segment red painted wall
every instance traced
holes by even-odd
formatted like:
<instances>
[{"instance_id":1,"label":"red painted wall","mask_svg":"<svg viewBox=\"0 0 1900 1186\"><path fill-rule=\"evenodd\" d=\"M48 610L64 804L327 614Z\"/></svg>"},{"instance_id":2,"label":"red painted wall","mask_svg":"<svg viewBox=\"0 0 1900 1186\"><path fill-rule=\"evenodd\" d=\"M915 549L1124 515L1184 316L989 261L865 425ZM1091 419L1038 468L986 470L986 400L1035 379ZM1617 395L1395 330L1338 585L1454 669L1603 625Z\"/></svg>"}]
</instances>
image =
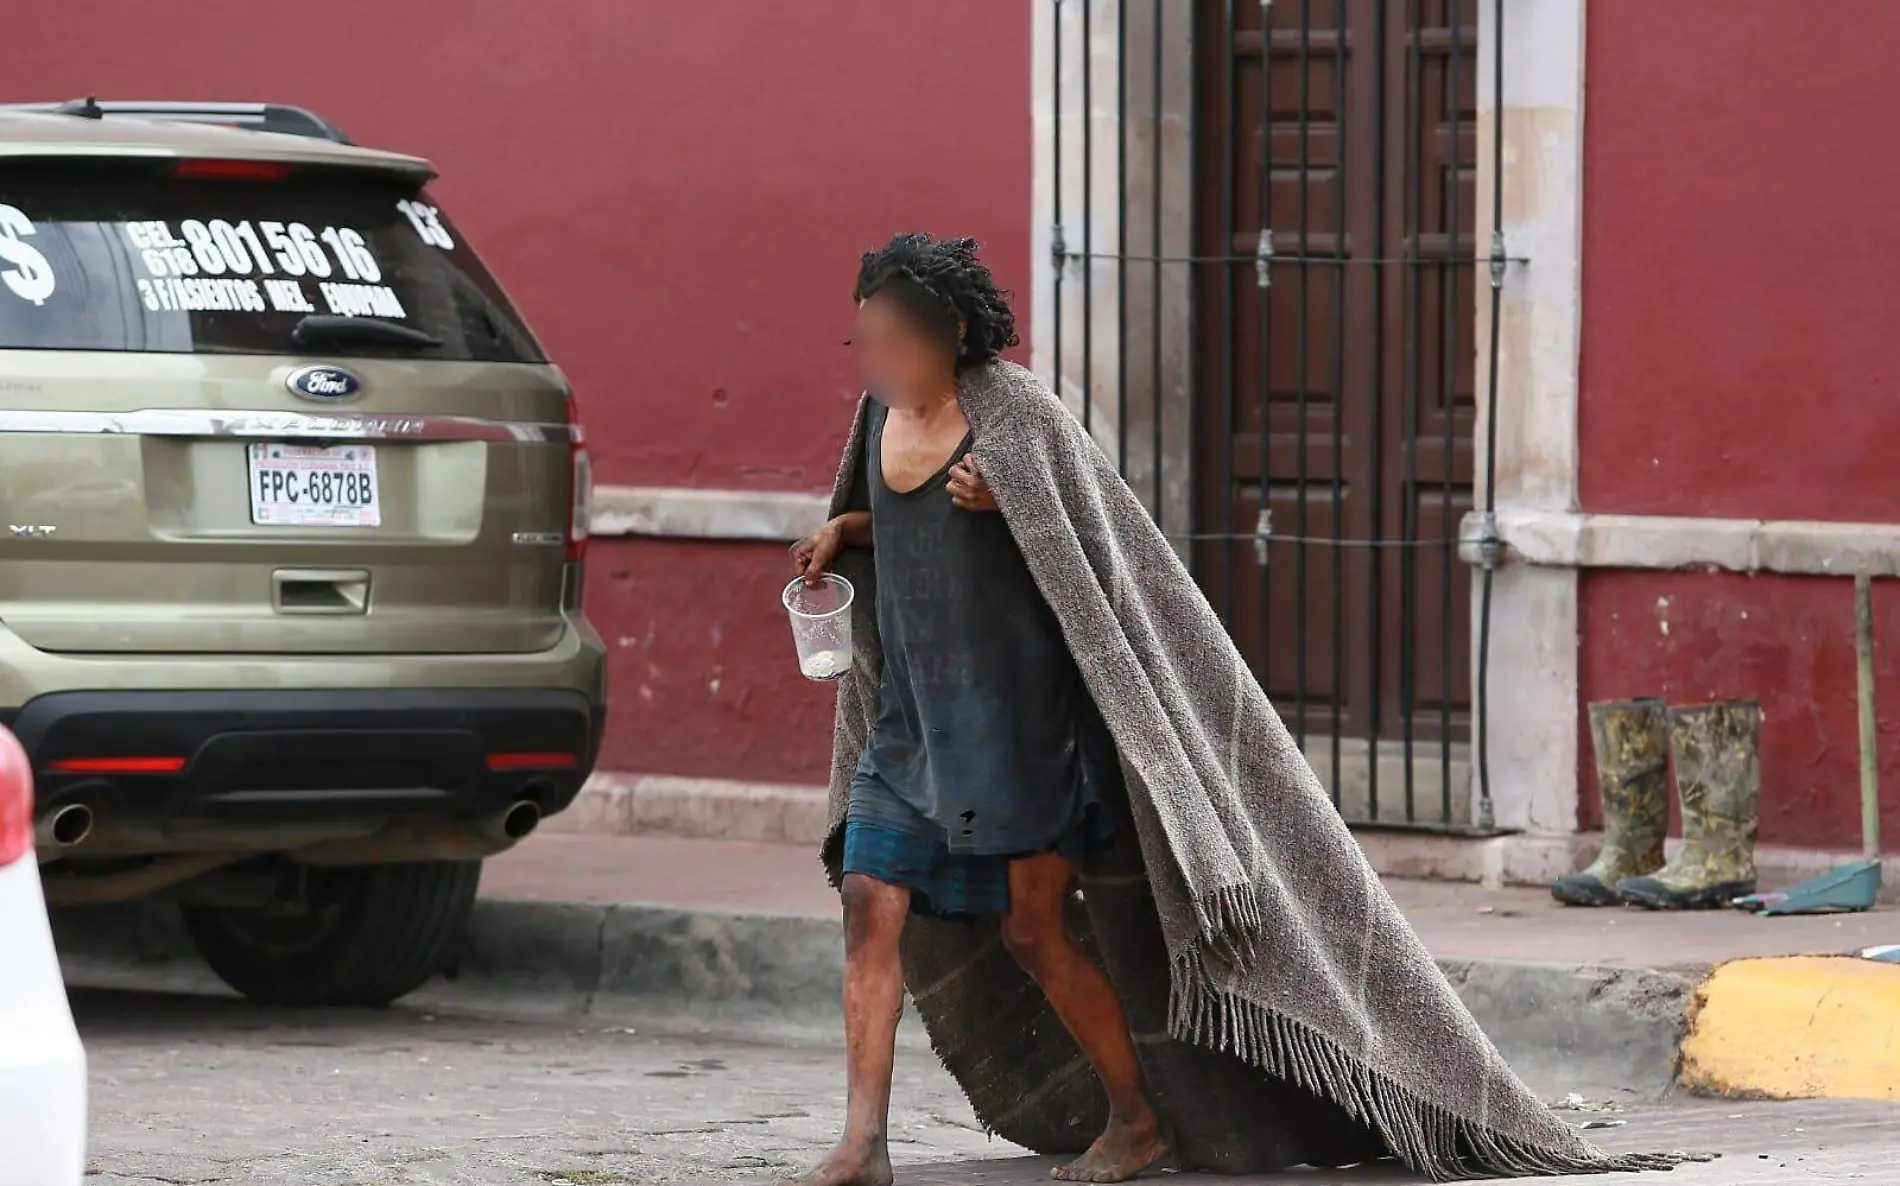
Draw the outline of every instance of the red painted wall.
<instances>
[{"instance_id":1,"label":"red painted wall","mask_svg":"<svg viewBox=\"0 0 1900 1186\"><path fill-rule=\"evenodd\" d=\"M1585 511L1667 515L1871 521L1900 521L1900 483L1891 476L1900 445L1900 213L1900 154L1879 147L1900 142L1900 81L1884 48L1900 37L1900 6L1887 0L1754 0L1717 6L1702 0L1595 0L1587 24L1580 500ZM1859 832L1852 587L1846 580L1626 571L1587 573L1581 584L1581 688L1584 701L1661 694L1677 702L1742 696L1763 701L1763 841L1853 848ZM1899 589L1878 587L1884 784L1900 785ZM1584 727L1583 822L1600 820ZM1900 800L1888 795L1887 829L1900 828Z\"/></svg>"},{"instance_id":2,"label":"red painted wall","mask_svg":"<svg viewBox=\"0 0 1900 1186\"><path fill-rule=\"evenodd\" d=\"M1586 511L1878 521L1900 520L1900 483L1890 476L1900 444L1900 213L1900 77L1886 48L1900 42L1900 5L1888 0L1745 0L1593 0L1587 16L1580 498Z\"/></svg>"},{"instance_id":3,"label":"red painted wall","mask_svg":"<svg viewBox=\"0 0 1900 1186\"><path fill-rule=\"evenodd\" d=\"M828 486L856 391L844 347L857 254L905 228L979 236L1001 281L1027 293L1029 217L1029 10L1024 0L943 5L867 0L699 0L691 5L573 0L554 6L492 0L368 0L269 6L237 0L155 5L137 0L98 0L83 11L28 4L8 13L0 100L100 97L278 100L322 110L361 142L428 155L445 174L436 191L495 269L577 386L601 483L799 489ZM783 548L596 541L588 607L614 649L615 703L604 767L804 781L823 774L828 746L828 694L798 679L776 598Z\"/></svg>"},{"instance_id":4,"label":"red painted wall","mask_svg":"<svg viewBox=\"0 0 1900 1186\"><path fill-rule=\"evenodd\" d=\"M1853 588L1851 581L1824 578L1640 571L1586 573L1582 583L1580 679L1588 700L1658 695L1678 704L1733 698L1757 699L1763 705L1762 768L1762 842L1810 846L1856 848L1860 829ZM1876 686L1885 836L1900 837L1900 755L1900 584L1875 583ZM1588 764L1588 729L1581 732L1592 822L1601 817Z\"/></svg>"},{"instance_id":5,"label":"red painted wall","mask_svg":"<svg viewBox=\"0 0 1900 1186\"><path fill-rule=\"evenodd\" d=\"M602 770L650 772L794 783L824 782L829 766L833 694L799 676L791 636L776 596L790 574L785 549L774 545L646 541L599 546L589 559L588 609L609 644L612 705L609 730L600 761Z\"/></svg>"},{"instance_id":6,"label":"red painted wall","mask_svg":"<svg viewBox=\"0 0 1900 1186\"><path fill-rule=\"evenodd\" d=\"M903 228L978 235L1004 282L1027 286L1029 222L1029 11L1023 0L947 5L864 0L701 0L688 4L569 0L552 8L519 0L371 0L263 7L250 0L195 0L189 5L97 0L80 21L59 5L19 5L7 22L5 55L0 100L80 97L269 99L305 104L330 116L360 142L428 155L445 174L437 190L575 381L592 434L601 482L810 489L828 483L853 387L845 350L857 253Z\"/></svg>"}]
</instances>

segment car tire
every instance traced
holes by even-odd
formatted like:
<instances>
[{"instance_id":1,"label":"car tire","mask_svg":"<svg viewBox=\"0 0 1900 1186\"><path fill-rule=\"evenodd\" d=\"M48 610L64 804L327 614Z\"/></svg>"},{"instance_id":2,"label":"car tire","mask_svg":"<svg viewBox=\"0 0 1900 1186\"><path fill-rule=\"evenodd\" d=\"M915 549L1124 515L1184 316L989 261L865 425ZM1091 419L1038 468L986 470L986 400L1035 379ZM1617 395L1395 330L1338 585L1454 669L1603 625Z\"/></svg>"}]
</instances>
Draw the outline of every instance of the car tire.
<instances>
[{"instance_id":1,"label":"car tire","mask_svg":"<svg viewBox=\"0 0 1900 1186\"><path fill-rule=\"evenodd\" d=\"M477 892L481 862L428 862L308 869L306 884L308 909L293 913L270 909L203 906L183 906L183 920L196 949L219 978L250 1000L269 1005L381 1007L415 990L447 964L463 931Z\"/></svg>"}]
</instances>

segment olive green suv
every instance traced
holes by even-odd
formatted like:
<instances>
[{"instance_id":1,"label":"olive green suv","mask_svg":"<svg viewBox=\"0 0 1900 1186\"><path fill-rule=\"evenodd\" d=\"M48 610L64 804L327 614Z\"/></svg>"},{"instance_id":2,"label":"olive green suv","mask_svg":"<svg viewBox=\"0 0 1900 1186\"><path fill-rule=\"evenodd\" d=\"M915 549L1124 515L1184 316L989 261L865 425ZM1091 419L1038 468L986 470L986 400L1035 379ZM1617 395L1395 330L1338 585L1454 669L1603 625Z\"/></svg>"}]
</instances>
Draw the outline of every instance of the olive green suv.
<instances>
[{"instance_id":1,"label":"olive green suv","mask_svg":"<svg viewBox=\"0 0 1900 1186\"><path fill-rule=\"evenodd\" d=\"M417 987L449 961L475 895L482 859L509 847L575 798L596 757L605 713L604 648L580 610L590 479L569 385L426 185L434 171L424 160L355 147L325 121L290 107L83 102L0 109L0 714L33 759L40 872L54 905L175 897L196 946L220 977L253 999L296 1004L383 1004Z\"/></svg>"}]
</instances>

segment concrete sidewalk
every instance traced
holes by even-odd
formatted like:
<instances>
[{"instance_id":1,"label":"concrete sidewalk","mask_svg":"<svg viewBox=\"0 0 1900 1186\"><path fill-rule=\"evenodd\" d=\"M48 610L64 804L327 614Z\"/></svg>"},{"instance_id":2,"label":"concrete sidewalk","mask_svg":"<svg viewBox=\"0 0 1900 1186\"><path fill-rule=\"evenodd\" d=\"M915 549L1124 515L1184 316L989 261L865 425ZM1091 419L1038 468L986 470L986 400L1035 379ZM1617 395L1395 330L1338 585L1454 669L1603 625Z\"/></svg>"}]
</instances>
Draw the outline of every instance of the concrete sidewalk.
<instances>
[{"instance_id":1,"label":"concrete sidewalk","mask_svg":"<svg viewBox=\"0 0 1900 1186\"><path fill-rule=\"evenodd\" d=\"M1698 970L1735 959L1768 956L1849 953L1877 943L1900 942L1900 912L1883 911L1854 915L1764 918L1728 911L1683 915L1619 909L1587 910L1561 907L1544 891L1525 888L1484 889L1476 884L1388 879L1386 885L1432 953L1442 960L1499 960L1546 964L1656 970ZM837 918L838 896L825 882L815 846L646 837L605 837L541 834L487 863L481 885L484 897L549 902L640 904L690 910L820 919Z\"/></svg>"}]
</instances>

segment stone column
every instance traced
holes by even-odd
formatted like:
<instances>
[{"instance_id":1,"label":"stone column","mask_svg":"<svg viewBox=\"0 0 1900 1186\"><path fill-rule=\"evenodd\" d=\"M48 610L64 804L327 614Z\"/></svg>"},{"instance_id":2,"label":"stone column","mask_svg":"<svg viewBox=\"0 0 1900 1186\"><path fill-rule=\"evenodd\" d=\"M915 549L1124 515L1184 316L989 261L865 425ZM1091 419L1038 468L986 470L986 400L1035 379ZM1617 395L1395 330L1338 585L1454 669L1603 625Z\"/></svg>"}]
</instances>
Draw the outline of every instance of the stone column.
<instances>
[{"instance_id":1,"label":"stone column","mask_svg":"<svg viewBox=\"0 0 1900 1186\"><path fill-rule=\"evenodd\" d=\"M1577 424L1580 288L1585 0L1502 0L1504 52L1502 92L1502 227L1492 218L1493 154L1500 102L1492 58L1498 35L1497 0L1482 0L1480 28L1478 238L1480 252L1488 250L1493 229L1502 229L1505 254L1526 260L1506 266L1501 292L1495 469L1496 503L1500 516L1531 510L1573 511L1577 504L1578 445ZM1579 745L1577 570L1508 563L1495 573L1491 612L1486 734L1496 823L1534 833L1566 835L1576 832ZM1490 293L1481 282L1477 309L1479 506L1484 498L1483 458L1489 393ZM1482 607L1474 595L1474 649Z\"/></svg>"},{"instance_id":2,"label":"stone column","mask_svg":"<svg viewBox=\"0 0 1900 1186\"><path fill-rule=\"evenodd\" d=\"M1193 81L1192 6L1175 0L1033 0L1032 12L1032 365L1087 424L1103 451L1122 464L1130 483L1171 534L1189 531L1191 502L1190 325L1192 148L1190 120Z\"/></svg>"}]
</instances>

